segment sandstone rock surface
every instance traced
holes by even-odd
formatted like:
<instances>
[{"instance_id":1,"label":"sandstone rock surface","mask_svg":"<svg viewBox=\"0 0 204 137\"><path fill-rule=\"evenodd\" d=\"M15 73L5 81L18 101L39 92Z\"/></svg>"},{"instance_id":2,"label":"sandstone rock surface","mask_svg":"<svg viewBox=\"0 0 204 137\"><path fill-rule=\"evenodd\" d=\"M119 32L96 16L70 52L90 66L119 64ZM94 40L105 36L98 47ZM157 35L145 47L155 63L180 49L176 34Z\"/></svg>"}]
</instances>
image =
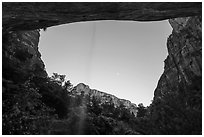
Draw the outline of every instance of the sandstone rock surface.
<instances>
[{"instance_id":1,"label":"sandstone rock surface","mask_svg":"<svg viewBox=\"0 0 204 137\"><path fill-rule=\"evenodd\" d=\"M34 30L32 31L22 31L14 32L16 31L5 32L3 35L3 41L2 46L3 50L2 51L3 65L2 69L3 73L3 78L8 79L15 79L15 81L24 81L33 76L46 77L47 77L47 74L44 67L45 67L43 62L41 59L41 55L39 51L38 52L38 47L39 39L40 35L38 30Z\"/></svg>"},{"instance_id":2,"label":"sandstone rock surface","mask_svg":"<svg viewBox=\"0 0 204 137\"><path fill-rule=\"evenodd\" d=\"M113 95L103 92L93 89L90 89L89 86L82 83L80 83L74 88L75 89L71 91L74 93L80 95L82 94L90 96L90 98L93 98L94 97L99 100L101 104L107 103L111 104L112 103L116 109L116 107L121 107L119 106L124 105L126 109L127 109L132 113L136 116L135 117L137 116L137 105L133 103L132 104L129 100L121 99L120 99Z\"/></svg>"},{"instance_id":3,"label":"sandstone rock surface","mask_svg":"<svg viewBox=\"0 0 204 137\"><path fill-rule=\"evenodd\" d=\"M179 90L178 89L180 84L188 85L192 85L195 84L195 79L202 78L202 29L201 24L202 24L200 15L196 17L192 17L180 18L170 19L169 21L173 29L172 33L169 37L167 42L168 54L168 55L165 61L164 73L162 75L158 83L158 85L155 91L155 98L160 97L166 92Z\"/></svg>"},{"instance_id":4,"label":"sandstone rock surface","mask_svg":"<svg viewBox=\"0 0 204 137\"><path fill-rule=\"evenodd\" d=\"M92 2L80 3L70 3L72 2L64 3L55 2L43 3L38 2L34 3L24 3L18 2L14 3L10 2L3 2L2 6L3 12L2 20L3 20L2 26L4 30L31 30L53 26L68 23L79 22L83 21L106 20L120 20L143 21L153 21L162 20L166 19L179 17L194 16L200 14L201 16L202 8L202 4L198 2L196 3L191 2L184 3L180 2L176 3L168 2L102 2L96 3Z\"/></svg>"}]
</instances>

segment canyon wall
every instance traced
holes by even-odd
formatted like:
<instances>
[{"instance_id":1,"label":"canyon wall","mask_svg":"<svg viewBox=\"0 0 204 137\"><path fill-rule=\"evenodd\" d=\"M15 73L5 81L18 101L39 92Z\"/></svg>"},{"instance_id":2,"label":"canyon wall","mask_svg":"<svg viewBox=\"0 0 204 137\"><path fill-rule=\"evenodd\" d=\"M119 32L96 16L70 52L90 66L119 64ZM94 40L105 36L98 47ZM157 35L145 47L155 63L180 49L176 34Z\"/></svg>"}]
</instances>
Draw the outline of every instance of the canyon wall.
<instances>
[{"instance_id":1,"label":"canyon wall","mask_svg":"<svg viewBox=\"0 0 204 137\"><path fill-rule=\"evenodd\" d=\"M2 6L2 10L3 44L3 69L7 68L6 64L11 63L8 60L16 59L13 61L18 64L17 68L20 67L24 70L24 69L28 69L25 71L33 71L39 69L41 69L42 74L38 72L40 76L41 75L46 75L44 69L44 64L40 58L40 54L38 50L39 32L33 30L66 23L77 22L82 21L105 20L121 20L144 21L153 21L167 19L176 17L180 17L200 15L202 10L202 3L157 3L158 2L152 3L102 3L38 3L40 2L33 3L7 2L3 2ZM175 22L177 21L172 19L170 22L174 29L173 33L170 37L168 41L168 45L169 55L165 62L171 62L172 62L172 58L177 58L172 56L170 54L175 54L172 49L177 50L175 46L170 46L172 42L177 42L173 39L180 39L182 34L178 33L183 28ZM188 23L186 28L191 30L195 28L192 23ZM198 69L198 67L194 65L194 60L198 60L198 58L192 58L193 62L193 69ZM192 32L193 34L193 38L195 39L197 34L194 34L196 32ZM188 78L183 74L187 82L190 82ZM183 21L179 21L186 25L187 22ZM186 43L189 45L191 41L187 40ZM200 63L198 63L200 69L202 68ZM171 66L167 63L165 67ZM185 40L184 35L181 39ZM201 25L199 29L201 34ZM183 67L180 71L183 73ZM4 73L3 72L3 76L8 74ZM191 38L191 35L186 36ZM191 67L189 65L185 67ZM191 55L188 57L191 58Z\"/></svg>"},{"instance_id":2,"label":"canyon wall","mask_svg":"<svg viewBox=\"0 0 204 137\"><path fill-rule=\"evenodd\" d=\"M194 17L176 18L168 20L173 28L173 32L169 37L167 41L168 55L165 61L164 72L160 78L156 89L155 89L153 102L150 106L151 111L150 114L150 120L154 128L151 132L155 134L202 134L202 21L201 16L196 16Z\"/></svg>"},{"instance_id":3,"label":"canyon wall","mask_svg":"<svg viewBox=\"0 0 204 137\"><path fill-rule=\"evenodd\" d=\"M164 71L158 83L158 85L156 89L154 94L154 98L161 98L165 93L170 92L174 92L179 90L179 86L186 86L195 85L198 79L202 79L202 21L201 16L195 16L197 17L192 17L178 18L170 19L169 22L173 28L173 32L172 33L169 37L167 41L168 55L164 62L165 62ZM198 85L196 86L200 86L202 85Z\"/></svg>"},{"instance_id":4,"label":"canyon wall","mask_svg":"<svg viewBox=\"0 0 204 137\"><path fill-rule=\"evenodd\" d=\"M43 61L41 59L41 55L38 49L38 46L40 34L38 30L34 30L32 31L15 31L3 32L2 51L2 65L2 72L3 79L11 80L15 82L24 82L30 78L30 77L37 76L42 77L46 77L47 75Z\"/></svg>"},{"instance_id":5,"label":"canyon wall","mask_svg":"<svg viewBox=\"0 0 204 137\"><path fill-rule=\"evenodd\" d=\"M56 113L63 122L66 117L69 110L68 105L67 98L69 98L63 88L56 84L49 81L41 56L38 50L39 36L40 38L39 29L62 24L82 21L105 20L121 20L144 21L154 21L168 19L173 29L172 33L167 40L168 55L165 61L164 73L162 75L154 92L154 98L153 102L150 106L148 121L144 122L151 126L145 131L140 133L159 134L202 134L202 19L201 15L202 7L202 3L98 3L10 3L2 3L3 12L2 19L2 64L3 114L3 125L4 133L9 134L22 133L17 131L11 132L14 124L21 118L25 118L24 112L29 112L33 112L33 108L29 111L26 109L22 111L23 113L17 121L15 115L21 114L19 110L21 110L16 103L23 99L34 98L31 96L25 97L23 93L20 97L18 92L23 91L32 95L34 90L38 97L38 92L43 95L44 99L38 100L44 102L39 104L47 103L47 105L56 109ZM97 96L110 96L98 91L89 89L85 87L85 91L90 91ZM131 106L130 102L122 100L113 99L117 105L121 101L127 106ZM47 117L44 111L44 107L40 106L42 111L35 110ZM31 107L30 101L25 103L27 108ZM30 86L27 85L28 81L32 81ZM22 132L28 134L27 130ZM37 118L40 113L36 113ZM31 134L37 132L28 132ZM20 125L17 122L17 127ZM106 120L112 120L108 118ZM10 126L8 122L11 122ZM32 88L37 87L37 89Z\"/></svg>"}]
</instances>

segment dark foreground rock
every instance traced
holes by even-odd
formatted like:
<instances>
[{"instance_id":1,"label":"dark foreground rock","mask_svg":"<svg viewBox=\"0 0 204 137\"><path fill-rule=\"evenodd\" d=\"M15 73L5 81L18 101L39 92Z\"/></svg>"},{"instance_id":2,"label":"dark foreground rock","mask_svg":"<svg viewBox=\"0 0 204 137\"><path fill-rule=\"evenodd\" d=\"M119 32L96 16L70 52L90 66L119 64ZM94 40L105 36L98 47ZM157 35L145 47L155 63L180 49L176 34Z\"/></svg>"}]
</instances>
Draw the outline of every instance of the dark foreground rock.
<instances>
[{"instance_id":1,"label":"dark foreground rock","mask_svg":"<svg viewBox=\"0 0 204 137\"><path fill-rule=\"evenodd\" d=\"M157 129L162 128L157 134L202 134L202 83L202 20L200 15L196 17L191 17L170 19L169 22L173 28L173 32L169 37L167 41L168 55L165 61L164 73L162 75L159 81L156 89L154 93L154 100L152 104L152 119L155 123L154 124ZM154 117L154 115L160 115L160 117Z\"/></svg>"}]
</instances>

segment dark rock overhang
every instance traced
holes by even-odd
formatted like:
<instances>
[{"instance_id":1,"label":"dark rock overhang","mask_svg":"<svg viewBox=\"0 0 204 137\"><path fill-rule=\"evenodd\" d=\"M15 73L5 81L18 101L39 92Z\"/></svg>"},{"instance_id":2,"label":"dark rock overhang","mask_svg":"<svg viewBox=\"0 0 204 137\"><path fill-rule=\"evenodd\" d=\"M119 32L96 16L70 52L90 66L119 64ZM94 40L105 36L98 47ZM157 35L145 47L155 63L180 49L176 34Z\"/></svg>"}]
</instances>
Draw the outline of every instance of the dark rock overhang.
<instances>
[{"instance_id":1,"label":"dark rock overhang","mask_svg":"<svg viewBox=\"0 0 204 137\"><path fill-rule=\"evenodd\" d=\"M202 2L96 2L83 2L85 3L77 2L74 3L70 2L48 2L44 3L40 2L2 2L2 24L3 30L31 30L43 28L69 23L85 21L104 20L120 20L143 21L155 21L162 20L179 17L194 16L202 14Z\"/></svg>"}]
</instances>

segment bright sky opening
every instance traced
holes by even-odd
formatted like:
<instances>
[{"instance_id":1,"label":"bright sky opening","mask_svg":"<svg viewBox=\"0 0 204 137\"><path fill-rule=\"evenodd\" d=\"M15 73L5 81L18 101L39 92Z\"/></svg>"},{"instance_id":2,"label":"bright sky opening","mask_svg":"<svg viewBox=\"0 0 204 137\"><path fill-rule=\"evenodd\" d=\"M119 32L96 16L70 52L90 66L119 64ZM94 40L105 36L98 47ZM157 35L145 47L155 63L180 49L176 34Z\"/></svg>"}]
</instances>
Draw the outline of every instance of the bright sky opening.
<instances>
[{"instance_id":1,"label":"bright sky opening","mask_svg":"<svg viewBox=\"0 0 204 137\"><path fill-rule=\"evenodd\" d=\"M166 44L168 36L171 34L172 29L167 20L163 21L147 22L125 21L95 21L74 23L51 27L45 31L41 31L41 34L39 48L49 76L54 72L66 75L67 80L70 80L72 84L76 85L80 83L88 84L91 89L96 89L116 96L120 98L129 100L135 104L142 103L146 106L150 104L153 99L154 91L157 85L159 79L164 69L164 61L167 56L167 48Z\"/></svg>"}]
</instances>

